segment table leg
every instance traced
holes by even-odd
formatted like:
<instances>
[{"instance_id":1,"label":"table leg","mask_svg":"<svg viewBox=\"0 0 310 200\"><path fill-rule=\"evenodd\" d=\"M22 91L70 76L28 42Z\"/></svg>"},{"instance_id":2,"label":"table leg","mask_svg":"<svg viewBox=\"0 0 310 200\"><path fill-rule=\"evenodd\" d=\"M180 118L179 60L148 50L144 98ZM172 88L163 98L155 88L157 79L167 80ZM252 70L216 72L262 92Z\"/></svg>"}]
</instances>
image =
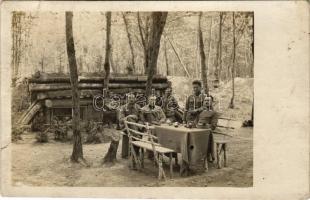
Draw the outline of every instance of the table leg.
<instances>
[{"instance_id":1,"label":"table leg","mask_svg":"<svg viewBox=\"0 0 310 200\"><path fill-rule=\"evenodd\" d=\"M173 153L170 153L169 156L170 172L170 178L173 178L173 162L172 164L173 160Z\"/></svg>"}]
</instances>

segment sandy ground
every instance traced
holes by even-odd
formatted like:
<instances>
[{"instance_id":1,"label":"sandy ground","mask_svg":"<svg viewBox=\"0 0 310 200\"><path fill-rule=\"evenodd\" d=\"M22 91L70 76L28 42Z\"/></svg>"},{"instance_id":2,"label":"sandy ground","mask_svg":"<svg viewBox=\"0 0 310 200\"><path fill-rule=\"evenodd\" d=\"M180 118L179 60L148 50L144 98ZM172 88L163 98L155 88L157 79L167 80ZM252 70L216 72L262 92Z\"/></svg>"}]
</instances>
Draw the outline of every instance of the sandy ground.
<instances>
[{"instance_id":1,"label":"sandy ground","mask_svg":"<svg viewBox=\"0 0 310 200\"><path fill-rule=\"evenodd\" d=\"M251 187L253 184L253 132L252 128L239 128L228 146L228 167L220 169L216 168L212 163L208 172L196 171L188 177L180 177L178 173L178 169L175 169L174 178L166 181L157 181L157 169L147 160L145 168L141 171L130 170L128 166L128 160L120 158L121 146L118 150L118 162L113 166L102 166L101 162L104 155L107 151L109 144L91 144L83 145L84 156L91 165L90 167L86 167L79 164L73 164L68 160L72 151L72 144L57 142L51 140L47 143L41 144L35 142L34 134L30 133L23 135L23 139L12 145L12 178L14 186L94 186L98 187L103 186L175 186L183 187L182 186L202 187L209 186L232 187ZM166 166L166 172L168 176L168 166Z\"/></svg>"}]
</instances>

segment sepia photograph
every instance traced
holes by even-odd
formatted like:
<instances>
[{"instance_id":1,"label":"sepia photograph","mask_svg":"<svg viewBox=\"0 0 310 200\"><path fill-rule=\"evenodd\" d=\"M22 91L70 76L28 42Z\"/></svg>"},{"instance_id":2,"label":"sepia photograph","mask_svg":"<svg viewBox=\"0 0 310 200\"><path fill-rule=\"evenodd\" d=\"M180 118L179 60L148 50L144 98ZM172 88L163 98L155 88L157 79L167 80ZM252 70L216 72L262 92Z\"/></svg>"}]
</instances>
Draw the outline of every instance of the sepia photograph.
<instances>
[{"instance_id":1,"label":"sepia photograph","mask_svg":"<svg viewBox=\"0 0 310 200\"><path fill-rule=\"evenodd\" d=\"M1 194L5 196L38 197L115 198L186 199L305 199L309 196L310 137L309 80L309 10L305 1L261 1L179 2L165 1L161 2L73 1L54 2L44 1L3 1L0 6L0 42L1 46L0 69L0 121L1 139L0 170Z\"/></svg>"},{"instance_id":2,"label":"sepia photograph","mask_svg":"<svg viewBox=\"0 0 310 200\"><path fill-rule=\"evenodd\" d=\"M251 187L253 183L253 121L254 13L250 12L32 12L14 11L11 16L12 50L12 176L13 184L17 186L123 186L131 187L142 186L180 186L201 187L216 186Z\"/></svg>"}]
</instances>

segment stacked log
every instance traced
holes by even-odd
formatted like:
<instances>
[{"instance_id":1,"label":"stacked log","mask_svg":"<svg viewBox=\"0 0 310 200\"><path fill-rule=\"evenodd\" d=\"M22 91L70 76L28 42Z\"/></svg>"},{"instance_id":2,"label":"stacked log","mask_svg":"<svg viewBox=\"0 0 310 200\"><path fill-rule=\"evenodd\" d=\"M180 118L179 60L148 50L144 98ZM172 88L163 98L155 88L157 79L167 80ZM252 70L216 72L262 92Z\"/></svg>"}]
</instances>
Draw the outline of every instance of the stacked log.
<instances>
[{"instance_id":1,"label":"stacked log","mask_svg":"<svg viewBox=\"0 0 310 200\"><path fill-rule=\"evenodd\" d=\"M29 83L34 83L38 84L43 83L70 83L70 78L68 77L55 77L45 76L41 76L36 78L31 78L29 79ZM147 79L147 76L133 76L117 77L113 77L113 75L110 79L110 83L145 83ZM86 77L80 76L79 79L79 83L103 83L104 79L104 77ZM163 76L157 75L153 77L153 83L163 83L167 82L167 78Z\"/></svg>"},{"instance_id":2,"label":"stacked log","mask_svg":"<svg viewBox=\"0 0 310 200\"><path fill-rule=\"evenodd\" d=\"M72 86L68 83L54 83L46 84L48 83L44 83L42 84L31 84L29 88L31 92L51 91L66 90L70 90ZM117 89L128 88L143 89L145 88L145 84L141 83L131 83L133 84L125 83L110 83L109 86L110 89ZM82 90L89 89L103 89L103 83L79 83L78 87ZM168 83L154 83L153 86L154 89L164 89L168 87Z\"/></svg>"}]
</instances>

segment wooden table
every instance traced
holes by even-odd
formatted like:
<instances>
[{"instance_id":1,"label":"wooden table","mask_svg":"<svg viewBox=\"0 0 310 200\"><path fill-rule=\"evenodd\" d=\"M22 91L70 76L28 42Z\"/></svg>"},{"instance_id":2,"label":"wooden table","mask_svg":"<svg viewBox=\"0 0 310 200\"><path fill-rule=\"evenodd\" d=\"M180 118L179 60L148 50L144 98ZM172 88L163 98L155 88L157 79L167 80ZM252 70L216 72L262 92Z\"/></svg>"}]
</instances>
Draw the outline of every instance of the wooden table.
<instances>
[{"instance_id":1,"label":"wooden table","mask_svg":"<svg viewBox=\"0 0 310 200\"><path fill-rule=\"evenodd\" d=\"M182 160L185 164L189 166L198 164L206 160L209 142L209 137L212 131L209 129L187 128L183 126L176 127L167 125L162 125L160 126L155 126L154 133L158 138L158 143L164 147L172 149L178 153L182 153ZM207 168L205 165L207 162L203 164Z\"/></svg>"}]
</instances>

